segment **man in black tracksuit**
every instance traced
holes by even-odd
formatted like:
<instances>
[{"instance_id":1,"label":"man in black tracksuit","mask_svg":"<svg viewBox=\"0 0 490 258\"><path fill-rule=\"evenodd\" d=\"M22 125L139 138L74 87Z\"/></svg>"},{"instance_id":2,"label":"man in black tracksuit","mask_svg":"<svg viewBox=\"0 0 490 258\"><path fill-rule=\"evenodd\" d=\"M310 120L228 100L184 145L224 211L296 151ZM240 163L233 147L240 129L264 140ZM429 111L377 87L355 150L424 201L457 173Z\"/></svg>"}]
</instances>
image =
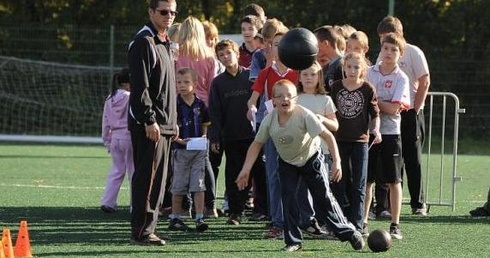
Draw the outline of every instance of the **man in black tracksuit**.
<instances>
[{"instance_id":1,"label":"man in black tracksuit","mask_svg":"<svg viewBox=\"0 0 490 258\"><path fill-rule=\"evenodd\" d=\"M169 42L165 34L166 29L172 24L176 14L176 0L150 0L149 10L150 23L146 24L135 36L129 45L129 63L131 87L128 122L132 140L135 170L131 185L132 200L131 223L131 243L141 245L164 245L165 241L155 234L159 208L164 196L170 147L172 137L176 137L178 133L176 122L177 115L176 108L176 94L174 61L172 55L169 51Z\"/></svg>"}]
</instances>

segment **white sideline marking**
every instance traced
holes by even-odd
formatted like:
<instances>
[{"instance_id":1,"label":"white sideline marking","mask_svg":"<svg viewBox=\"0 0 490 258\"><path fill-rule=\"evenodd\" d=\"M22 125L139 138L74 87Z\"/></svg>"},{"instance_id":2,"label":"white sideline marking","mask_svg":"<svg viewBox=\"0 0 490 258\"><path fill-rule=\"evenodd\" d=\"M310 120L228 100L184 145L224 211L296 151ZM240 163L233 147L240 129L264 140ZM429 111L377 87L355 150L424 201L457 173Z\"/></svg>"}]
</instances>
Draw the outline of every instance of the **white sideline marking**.
<instances>
[{"instance_id":1,"label":"white sideline marking","mask_svg":"<svg viewBox=\"0 0 490 258\"><path fill-rule=\"evenodd\" d=\"M62 189L73 189L92 190L102 190L106 188L104 187L89 187L69 186L65 186L45 185L36 185L16 184L8 184L0 183L0 187L16 187L35 188L43 188ZM121 189L130 189L127 187L121 187Z\"/></svg>"}]
</instances>

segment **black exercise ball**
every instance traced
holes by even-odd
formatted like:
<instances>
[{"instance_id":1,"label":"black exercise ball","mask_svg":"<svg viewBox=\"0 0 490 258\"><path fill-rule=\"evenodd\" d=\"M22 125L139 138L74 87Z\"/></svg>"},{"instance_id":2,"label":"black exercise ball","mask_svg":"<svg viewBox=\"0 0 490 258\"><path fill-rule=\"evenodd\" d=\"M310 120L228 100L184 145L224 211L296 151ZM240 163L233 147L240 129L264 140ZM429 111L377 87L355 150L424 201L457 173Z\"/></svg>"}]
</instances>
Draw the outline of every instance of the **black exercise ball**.
<instances>
[{"instance_id":1,"label":"black exercise ball","mask_svg":"<svg viewBox=\"0 0 490 258\"><path fill-rule=\"evenodd\" d=\"M367 240L369 248L374 252L384 252L388 250L391 247L392 241L390 234L386 231L381 229L376 229L370 233Z\"/></svg>"},{"instance_id":2,"label":"black exercise ball","mask_svg":"<svg viewBox=\"0 0 490 258\"><path fill-rule=\"evenodd\" d=\"M309 30L304 28L296 28L287 32L282 38L279 43L278 48L278 53L280 61L286 66L292 69L299 70L303 70L308 68L316 61L318 52L318 42L315 35Z\"/></svg>"}]
</instances>

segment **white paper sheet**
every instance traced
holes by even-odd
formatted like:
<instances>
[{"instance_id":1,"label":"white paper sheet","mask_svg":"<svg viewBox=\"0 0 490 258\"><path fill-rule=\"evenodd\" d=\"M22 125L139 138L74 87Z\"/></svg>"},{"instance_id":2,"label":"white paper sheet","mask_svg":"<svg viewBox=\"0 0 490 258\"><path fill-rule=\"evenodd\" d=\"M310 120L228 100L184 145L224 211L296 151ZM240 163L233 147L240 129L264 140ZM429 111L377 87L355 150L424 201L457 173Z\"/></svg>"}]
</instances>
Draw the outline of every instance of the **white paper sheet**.
<instances>
[{"instance_id":1,"label":"white paper sheet","mask_svg":"<svg viewBox=\"0 0 490 258\"><path fill-rule=\"evenodd\" d=\"M189 138L191 139L187 142L186 149L189 150L207 150L208 145L207 142L207 138L203 137L196 137L194 138Z\"/></svg>"},{"instance_id":2,"label":"white paper sheet","mask_svg":"<svg viewBox=\"0 0 490 258\"><path fill-rule=\"evenodd\" d=\"M272 112L274 108L273 101L271 98L269 101L268 99L265 103L266 109L268 113L271 113Z\"/></svg>"},{"instance_id":3,"label":"white paper sheet","mask_svg":"<svg viewBox=\"0 0 490 258\"><path fill-rule=\"evenodd\" d=\"M257 121L256 116L257 110L254 106L252 109L251 107L251 112L252 116L251 125L254 133L255 131L256 133L256 127Z\"/></svg>"}]
</instances>

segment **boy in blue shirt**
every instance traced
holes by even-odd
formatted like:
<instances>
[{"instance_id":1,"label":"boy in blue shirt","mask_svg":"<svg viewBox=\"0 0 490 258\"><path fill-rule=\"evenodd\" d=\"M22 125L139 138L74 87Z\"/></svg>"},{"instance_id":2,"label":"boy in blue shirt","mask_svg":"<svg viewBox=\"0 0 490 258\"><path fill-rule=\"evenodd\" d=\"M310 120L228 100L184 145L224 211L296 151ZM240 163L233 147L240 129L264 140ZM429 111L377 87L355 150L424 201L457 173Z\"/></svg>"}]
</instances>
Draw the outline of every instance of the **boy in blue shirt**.
<instances>
[{"instance_id":1,"label":"boy in blue shirt","mask_svg":"<svg viewBox=\"0 0 490 258\"><path fill-rule=\"evenodd\" d=\"M171 188L172 198L172 214L169 216L170 220L169 229L186 231L188 229L186 224L180 218L183 197L187 195L189 192L194 194L195 215L196 231L203 232L208 229L208 225L203 221L204 213L204 194L206 189L204 181L205 175L205 168L208 154L207 148L200 150L188 150L187 145L191 138L200 137L206 138L207 128L210 124L208 112L204 102L195 95L194 89L198 81L198 76L196 72L190 68L182 68L176 73L177 93L178 91L177 106L179 133L179 137L173 143L174 148L172 157L173 171L173 175Z\"/></svg>"}]
</instances>

